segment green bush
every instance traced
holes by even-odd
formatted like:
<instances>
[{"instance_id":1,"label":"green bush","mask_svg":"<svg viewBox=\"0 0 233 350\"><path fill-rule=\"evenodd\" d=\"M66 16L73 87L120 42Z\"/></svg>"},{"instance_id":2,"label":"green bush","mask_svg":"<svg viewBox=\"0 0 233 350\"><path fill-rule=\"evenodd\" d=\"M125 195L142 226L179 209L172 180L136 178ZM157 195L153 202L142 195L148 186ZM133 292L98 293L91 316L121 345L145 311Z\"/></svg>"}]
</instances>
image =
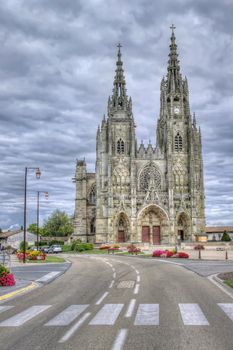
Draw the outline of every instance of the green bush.
<instances>
[{"instance_id":1,"label":"green bush","mask_svg":"<svg viewBox=\"0 0 233 350\"><path fill-rule=\"evenodd\" d=\"M94 246L93 245L92 243L77 243L74 245L74 249L72 250L76 251L81 252L81 251L92 250Z\"/></svg>"},{"instance_id":2,"label":"green bush","mask_svg":"<svg viewBox=\"0 0 233 350\"><path fill-rule=\"evenodd\" d=\"M226 232L228 231L224 231L223 235L221 239L221 241L225 241L226 242L231 241L231 239L228 233Z\"/></svg>"},{"instance_id":3,"label":"green bush","mask_svg":"<svg viewBox=\"0 0 233 350\"><path fill-rule=\"evenodd\" d=\"M74 240L71 245L71 250L75 250L75 248L76 244L81 243L81 240L79 239L75 240Z\"/></svg>"},{"instance_id":4,"label":"green bush","mask_svg":"<svg viewBox=\"0 0 233 350\"><path fill-rule=\"evenodd\" d=\"M9 273L9 269L4 266L5 265L0 264L0 276L1 278L4 273Z\"/></svg>"},{"instance_id":5,"label":"green bush","mask_svg":"<svg viewBox=\"0 0 233 350\"><path fill-rule=\"evenodd\" d=\"M62 246L62 251L64 252L68 252L72 250L71 247L73 246L71 245L66 244Z\"/></svg>"},{"instance_id":6,"label":"green bush","mask_svg":"<svg viewBox=\"0 0 233 350\"><path fill-rule=\"evenodd\" d=\"M20 251L24 251L24 241L22 241L21 240L20 245L19 247ZM28 242L25 242L26 247L26 251L28 248Z\"/></svg>"}]
</instances>

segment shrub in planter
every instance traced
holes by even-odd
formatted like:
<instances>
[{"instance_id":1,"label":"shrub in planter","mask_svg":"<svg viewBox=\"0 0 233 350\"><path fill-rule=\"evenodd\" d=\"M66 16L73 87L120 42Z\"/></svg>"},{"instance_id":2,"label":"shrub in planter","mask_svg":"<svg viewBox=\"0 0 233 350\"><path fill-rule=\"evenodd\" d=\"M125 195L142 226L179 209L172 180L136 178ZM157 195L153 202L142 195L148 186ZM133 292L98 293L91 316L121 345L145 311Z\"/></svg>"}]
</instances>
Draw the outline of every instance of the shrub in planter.
<instances>
[{"instance_id":1,"label":"shrub in planter","mask_svg":"<svg viewBox=\"0 0 233 350\"><path fill-rule=\"evenodd\" d=\"M203 250L206 248L201 244L197 244L199 245L194 246L194 250Z\"/></svg>"},{"instance_id":2,"label":"shrub in planter","mask_svg":"<svg viewBox=\"0 0 233 350\"><path fill-rule=\"evenodd\" d=\"M188 254L185 252L180 252L176 255L178 255L178 258L189 258L189 254Z\"/></svg>"},{"instance_id":3,"label":"shrub in planter","mask_svg":"<svg viewBox=\"0 0 233 350\"><path fill-rule=\"evenodd\" d=\"M127 247L128 253L134 254L137 255L140 251L141 253L141 249L136 247L136 246L132 244L128 246Z\"/></svg>"},{"instance_id":4,"label":"shrub in planter","mask_svg":"<svg viewBox=\"0 0 233 350\"><path fill-rule=\"evenodd\" d=\"M153 250L152 257L162 257L160 256L166 254L166 251L164 250L155 250L154 252Z\"/></svg>"},{"instance_id":5,"label":"shrub in planter","mask_svg":"<svg viewBox=\"0 0 233 350\"><path fill-rule=\"evenodd\" d=\"M100 246L99 249L102 250L108 250L110 247L110 245L102 245L104 246Z\"/></svg>"},{"instance_id":6,"label":"shrub in planter","mask_svg":"<svg viewBox=\"0 0 233 350\"><path fill-rule=\"evenodd\" d=\"M169 258L173 256L174 255L173 251L166 251L166 257Z\"/></svg>"},{"instance_id":7,"label":"shrub in planter","mask_svg":"<svg viewBox=\"0 0 233 350\"><path fill-rule=\"evenodd\" d=\"M0 264L0 287L3 286L14 286L15 284L14 275L9 272L9 269L5 267L6 266Z\"/></svg>"}]
</instances>

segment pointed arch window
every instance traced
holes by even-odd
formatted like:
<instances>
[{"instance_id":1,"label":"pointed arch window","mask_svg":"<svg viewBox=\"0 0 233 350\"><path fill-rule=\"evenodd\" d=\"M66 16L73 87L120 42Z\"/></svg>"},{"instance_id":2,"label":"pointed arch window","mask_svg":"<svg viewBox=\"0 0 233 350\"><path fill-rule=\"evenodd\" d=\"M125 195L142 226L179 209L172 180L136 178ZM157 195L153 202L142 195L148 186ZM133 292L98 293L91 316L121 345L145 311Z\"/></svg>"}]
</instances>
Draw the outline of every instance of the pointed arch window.
<instances>
[{"instance_id":1,"label":"pointed arch window","mask_svg":"<svg viewBox=\"0 0 233 350\"><path fill-rule=\"evenodd\" d=\"M93 184L90 191L89 196L89 203L92 204L96 204L96 186L97 185Z\"/></svg>"},{"instance_id":2,"label":"pointed arch window","mask_svg":"<svg viewBox=\"0 0 233 350\"><path fill-rule=\"evenodd\" d=\"M117 153L120 154L124 154L125 152L125 146L124 141L120 138L117 142Z\"/></svg>"},{"instance_id":3,"label":"pointed arch window","mask_svg":"<svg viewBox=\"0 0 233 350\"><path fill-rule=\"evenodd\" d=\"M181 135L178 133L180 132L178 132L175 137L175 141L174 148L175 146L175 151L180 152L182 151L183 145L183 141Z\"/></svg>"}]
</instances>

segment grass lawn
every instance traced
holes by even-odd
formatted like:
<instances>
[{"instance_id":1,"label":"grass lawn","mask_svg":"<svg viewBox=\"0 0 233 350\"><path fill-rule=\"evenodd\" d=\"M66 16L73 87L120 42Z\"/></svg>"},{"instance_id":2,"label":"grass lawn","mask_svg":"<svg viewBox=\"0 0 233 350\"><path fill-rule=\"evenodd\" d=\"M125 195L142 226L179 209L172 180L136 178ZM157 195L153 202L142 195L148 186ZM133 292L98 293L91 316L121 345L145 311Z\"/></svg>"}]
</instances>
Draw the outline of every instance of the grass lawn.
<instances>
[{"instance_id":1,"label":"grass lawn","mask_svg":"<svg viewBox=\"0 0 233 350\"><path fill-rule=\"evenodd\" d=\"M45 260L27 260L27 263L61 263L65 262L65 259L57 256L47 256Z\"/></svg>"},{"instance_id":2,"label":"grass lawn","mask_svg":"<svg viewBox=\"0 0 233 350\"><path fill-rule=\"evenodd\" d=\"M233 288L233 279L227 279L229 280L225 280L224 283Z\"/></svg>"}]
</instances>

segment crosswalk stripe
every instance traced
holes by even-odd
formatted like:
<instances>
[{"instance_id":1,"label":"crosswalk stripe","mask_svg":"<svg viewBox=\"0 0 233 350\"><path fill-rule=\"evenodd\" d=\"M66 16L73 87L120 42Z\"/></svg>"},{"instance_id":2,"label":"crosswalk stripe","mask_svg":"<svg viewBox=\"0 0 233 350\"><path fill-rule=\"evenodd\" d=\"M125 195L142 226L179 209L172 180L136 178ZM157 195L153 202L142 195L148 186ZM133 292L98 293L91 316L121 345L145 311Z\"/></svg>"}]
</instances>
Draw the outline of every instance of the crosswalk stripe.
<instances>
[{"instance_id":1,"label":"crosswalk stripe","mask_svg":"<svg viewBox=\"0 0 233 350\"><path fill-rule=\"evenodd\" d=\"M47 309L51 307L51 305L36 305L31 307L30 307L22 312L17 314L14 316L0 323L0 327L15 327L20 326L41 313Z\"/></svg>"},{"instance_id":2,"label":"crosswalk stripe","mask_svg":"<svg viewBox=\"0 0 233 350\"><path fill-rule=\"evenodd\" d=\"M114 325L116 320L118 317L124 305L125 304L105 304L102 308L89 323L91 325Z\"/></svg>"},{"instance_id":3,"label":"crosswalk stripe","mask_svg":"<svg viewBox=\"0 0 233 350\"><path fill-rule=\"evenodd\" d=\"M47 326L64 326L68 325L84 311L89 305L70 305L70 306L56 316L44 325Z\"/></svg>"},{"instance_id":4,"label":"crosswalk stripe","mask_svg":"<svg viewBox=\"0 0 233 350\"><path fill-rule=\"evenodd\" d=\"M181 315L184 325L209 325L209 323L198 304L192 303L183 303L179 305Z\"/></svg>"},{"instance_id":5,"label":"crosswalk stripe","mask_svg":"<svg viewBox=\"0 0 233 350\"><path fill-rule=\"evenodd\" d=\"M159 304L140 304L138 308L138 309L135 320L134 325L159 325Z\"/></svg>"},{"instance_id":6,"label":"crosswalk stripe","mask_svg":"<svg viewBox=\"0 0 233 350\"><path fill-rule=\"evenodd\" d=\"M10 309L14 307L15 306L0 306L0 313L1 313Z\"/></svg>"},{"instance_id":7,"label":"crosswalk stripe","mask_svg":"<svg viewBox=\"0 0 233 350\"><path fill-rule=\"evenodd\" d=\"M36 280L36 282L46 282L51 279L55 277L56 276L62 272L60 271L53 271L49 273Z\"/></svg>"},{"instance_id":8,"label":"crosswalk stripe","mask_svg":"<svg viewBox=\"0 0 233 350\"><path fill-rule=\"evenodd\" d=\"M226 313L229 318L233 321L233 303L218 303L218 306Z\"/></svg>"}]
</instances>

